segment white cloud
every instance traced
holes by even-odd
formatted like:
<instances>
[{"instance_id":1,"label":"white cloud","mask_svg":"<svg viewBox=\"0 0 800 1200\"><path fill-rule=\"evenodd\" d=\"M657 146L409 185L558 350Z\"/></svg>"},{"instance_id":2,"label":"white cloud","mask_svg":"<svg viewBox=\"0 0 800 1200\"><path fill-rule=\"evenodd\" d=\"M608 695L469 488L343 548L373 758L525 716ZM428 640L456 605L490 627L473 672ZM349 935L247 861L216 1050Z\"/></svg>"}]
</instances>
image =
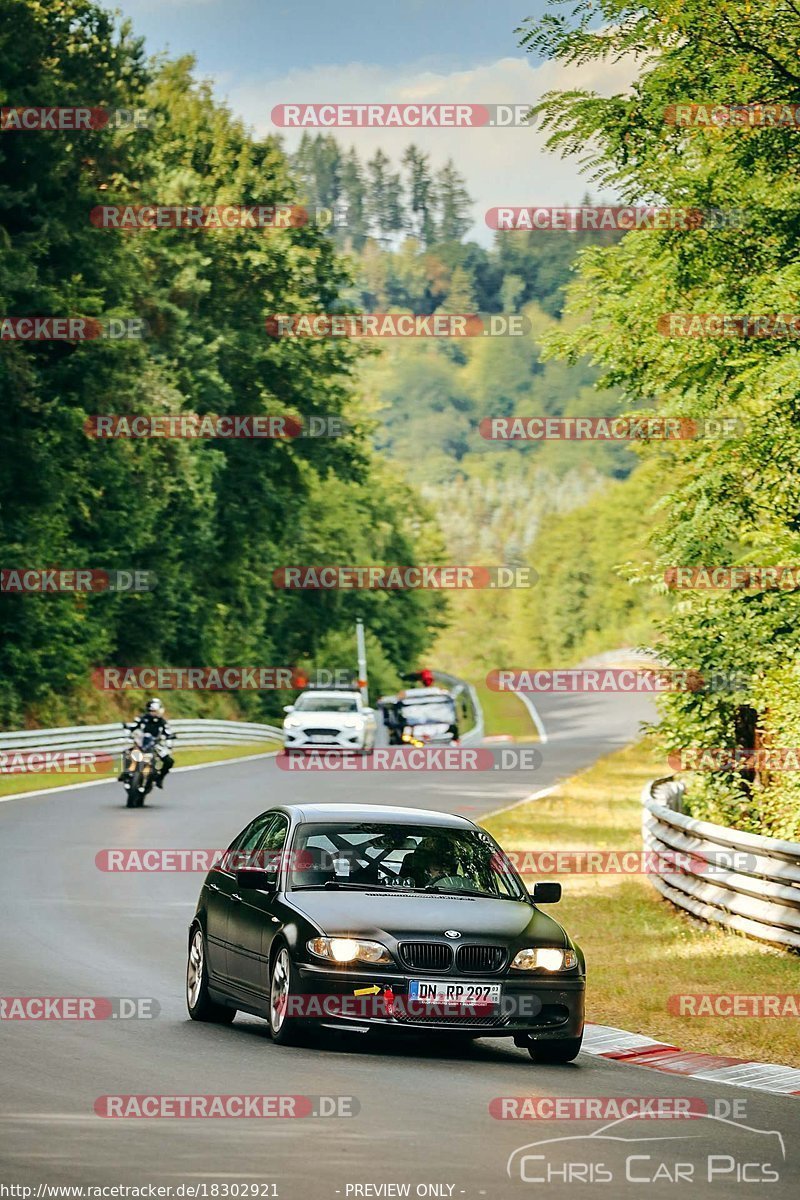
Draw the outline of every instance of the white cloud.
<instances>
[{"instance_id":1,"label":"white cloud","mask_svg":"<svg viewBox=\"0 0 800 1200\"><path fill-rule=\"evenodd\" d=\"M219 3L221 0L124 0L124 9L127 16L135 17L138 13L151 12L166 8L170 8L207 6Z\"/></svg>"},{"instance_id":2,"label":"white cloud","mask_svg":"<svg viewBox=\"0 0 800 1200\"><path fill-rule=\"evenodd\" d=\"M292 70L277 78L240 83L223 78L217 80L217 91L224 94L234 111L254 127L258 134L281 133L289 150L295 148L301 131L277 129L271 122L271 109L279 103L384 102L443 102L533 104L549 89L585 88L606 95L627 91L637 72L632 57L615 63L602 62L570 67L551 62L535 65L527 58L508 57L474 69L442 74L411 65L390 68L360 63L328 65ZM545 150L540 128L421 129L330 129L344 146L354 145L363 157L370 157L380 145L396 163L406 146L412 141L430 154L434 169L452 157L474 199L476 223L471 235L486 244L491 238L483 220L486 209L499 205L554 205L578 201L589 185L574 159L563 160Z\"/></svg>"}]
</instances>

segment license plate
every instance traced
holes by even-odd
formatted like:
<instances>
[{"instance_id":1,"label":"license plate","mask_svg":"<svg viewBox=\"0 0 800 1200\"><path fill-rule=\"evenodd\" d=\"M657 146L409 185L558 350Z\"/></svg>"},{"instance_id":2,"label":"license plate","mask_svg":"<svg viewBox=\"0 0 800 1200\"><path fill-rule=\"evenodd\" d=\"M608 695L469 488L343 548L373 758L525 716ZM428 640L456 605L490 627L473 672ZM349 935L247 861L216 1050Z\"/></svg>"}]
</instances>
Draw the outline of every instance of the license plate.
<instances>
[{"instance_id":1,"label":"license plate","mask_svg":"<svg viewBox=\"0 0 800 1200\"><path fill-rule=\"evenodd\" d=\"M409 980L409 1000L432 1003L445 1003L475 1005L499 1005L501 998L501 984L497 983L490 984L426 979L427 980Z\"/></svg>"},{"instance_id":2,"label":"license plate","mask_svg":"<svg viewBox=\"0 0 800 1200\"><path fill-rule=\"evenodd\" d=\"M311 740L315 742L325 744L334 743L338 740L335 735L314 735Z\"/></svg>"}]
</instances>

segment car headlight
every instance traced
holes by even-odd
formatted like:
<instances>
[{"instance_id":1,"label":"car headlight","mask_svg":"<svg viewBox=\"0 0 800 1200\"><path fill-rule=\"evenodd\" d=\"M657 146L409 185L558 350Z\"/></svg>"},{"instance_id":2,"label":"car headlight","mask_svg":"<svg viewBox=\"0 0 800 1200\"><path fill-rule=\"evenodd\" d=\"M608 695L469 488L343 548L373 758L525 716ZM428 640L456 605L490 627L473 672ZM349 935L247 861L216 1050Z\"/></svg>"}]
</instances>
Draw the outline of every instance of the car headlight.
<instances>
[{"instance_id":1,"label":"car headlight","mask_svg":"<svg viewBox=\"0 0 800 1200\"><path fill-rule=\"evenodd\" d=\"M346 728L359 728L362 724L362 719L358 717L344 718L341 725Z\"/></svg>"},{"instance_id":2,"label":"car headlight","mask_svg":"<svg viewBox=\"0 0 800 1200\"><path fill-rule=\"evenodd\" d=\"M543 948L526 948L519 951L511 964L512 969L521 970L538 970L555 971L573 968L577 965L578 959L575 950L550 947Z\"/></svg>"},{"instance_id":3,"label":"car headlight","mask_svg":"<svg viewBox=\"0 0 800 1200\"><path fill-rule=\"evenodd\" d=\"M298 717L289 716L284 719L284 727L293 728L299 728L302 724L302 719Z\"/></svg>"},{"instance_id":4,"label":"car headlight","mask_svg":"<svg viewBox=\"0 0 800 1200\"><path fill-rule=\"evenodd\" d=\"M319 937L307 941L307 948L314 955L339 963L347 963L361 961L376 964L390 964L392 960L386 947L374 941L342 937Z\"/></svg>"}]
</instances>

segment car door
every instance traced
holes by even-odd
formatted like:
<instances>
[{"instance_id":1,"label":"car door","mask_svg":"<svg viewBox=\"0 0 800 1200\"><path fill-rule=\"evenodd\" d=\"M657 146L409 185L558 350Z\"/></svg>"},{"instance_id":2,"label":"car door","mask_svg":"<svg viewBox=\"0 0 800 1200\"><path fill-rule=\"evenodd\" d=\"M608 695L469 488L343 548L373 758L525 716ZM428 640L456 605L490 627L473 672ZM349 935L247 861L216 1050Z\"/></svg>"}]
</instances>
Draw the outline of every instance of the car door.
<instances>
[{"instance_id":1,"label":"car door","mask_svg":"<svg viewBox=\"0 0 800 1200\"><path fill-rule=\"evenodd\" d=\"M275 890L248 889L237 889L231 912L228 963L231 980L236 986L263 996L267 988L269 952L274 934L280 925L274 910ZM274 856L278 861L287 841L289 822L284 813L273 814L255 849L266 863Z\"/></svg>"},{"instance_id":2,"label":"car door","mask_svg":"<svg viewBox=\"0 0 800 1200\"><path fill-rule=\"evenodd\" d=\"M230 978L230 961L229 950L231 910L238 901L233 899L237 892L235 869L236 856L255 849L276 814L268 813L257 818L240 833L225 853L212 868L206 882L206 945L210 970L213 975L225 979Z\"/></svg>"}]
</instances>

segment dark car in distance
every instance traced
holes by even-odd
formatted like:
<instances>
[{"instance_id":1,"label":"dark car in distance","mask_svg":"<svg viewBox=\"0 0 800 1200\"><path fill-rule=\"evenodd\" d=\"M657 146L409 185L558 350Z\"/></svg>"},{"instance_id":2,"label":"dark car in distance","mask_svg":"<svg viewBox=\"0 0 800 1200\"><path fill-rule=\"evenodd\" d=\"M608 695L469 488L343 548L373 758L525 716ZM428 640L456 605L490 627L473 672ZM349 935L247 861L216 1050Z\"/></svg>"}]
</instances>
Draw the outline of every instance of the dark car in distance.
<instances>
[{"instance_id":1,"label":"dark car in distance","mask_svg":"<svg viewBox=\"0 0 800 1200\"><path fill-rule=\"evenodd\" d=\"M390 745L408 744L414 746L457 744L459 739L458 719L454 697L445 688L427 687L403 691L394 696L382 697L378 702L377 708L382 714Z\"/></svg>"},{"instance_id":2,"label":"dark car in distance","mask_svg":"<svg viewBox=\"0 0 800 1200\"><path fill-rule=\"evenodd\" d=\"M186 998L192 1019L229 1024L238 1010L267 1019L275 1043L300 1042L312 1026L510 1038L538 1061L569 1062L579 1053L584 1025L585 964L583 954L561 925L539 907L560 900L561 885L542 881L530 893L491 835L462 816L427 810L371 805L301 803L274 807L253 819L206 876L189 933Z\"/></svg>"}]
</instances>

